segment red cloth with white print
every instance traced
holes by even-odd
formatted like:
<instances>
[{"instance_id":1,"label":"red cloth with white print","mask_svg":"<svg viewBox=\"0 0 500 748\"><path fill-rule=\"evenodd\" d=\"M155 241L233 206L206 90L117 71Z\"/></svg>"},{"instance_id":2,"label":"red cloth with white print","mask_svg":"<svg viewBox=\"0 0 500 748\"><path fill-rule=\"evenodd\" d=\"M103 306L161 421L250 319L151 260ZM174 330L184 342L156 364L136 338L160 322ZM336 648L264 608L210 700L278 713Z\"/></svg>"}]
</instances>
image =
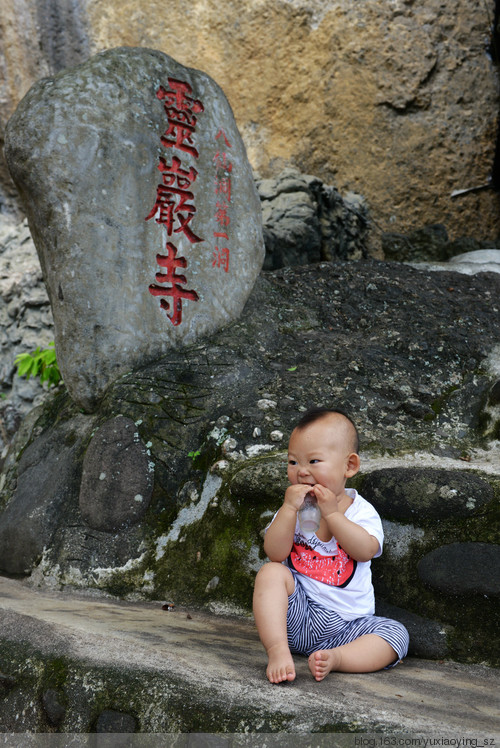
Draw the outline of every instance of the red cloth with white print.
<instances>
[{"instance_id":1,"label":"red cloth with white print","mask_svg":"<svg viewBox=\"0 0 500 748\"><path fill-rule=\"evenodd\" d=\"M354 574L358 563L353 559L337 544L337 553L333 555L322 555L312 548L305 542L295 542L289 558L291 566L298 572L323 583L338 587L344 587L348 585Z\"/></svg>"}]
</instances>

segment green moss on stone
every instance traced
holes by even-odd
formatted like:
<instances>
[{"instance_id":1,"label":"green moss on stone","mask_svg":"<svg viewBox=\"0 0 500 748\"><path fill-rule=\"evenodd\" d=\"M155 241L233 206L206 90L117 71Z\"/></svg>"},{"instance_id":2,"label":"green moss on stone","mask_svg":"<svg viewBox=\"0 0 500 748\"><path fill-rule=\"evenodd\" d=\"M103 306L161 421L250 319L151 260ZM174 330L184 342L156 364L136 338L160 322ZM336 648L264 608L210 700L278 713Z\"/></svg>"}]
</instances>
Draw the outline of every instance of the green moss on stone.
<instances>
[{"instance_id":1,"label":"green moss on stone","mask_svg":"<svg viewBox=\"0 0 500 748\"><path fill-rule=\"evenodd\" d=\"M45 664L42 681L42 685L43 689L50 688L61 690L64 688L68 675L68 660L65 658L57 658L53 659L48 659Z\"/></svg>"},{"instance_id":2,"label":"green moss on stone","mask_svg":"<svg viewBox=\"0 0 500 748\"><path fill-rule=\"evenodd\" d=\"M155 560L155 549L149 554L148 563L154 574L154 596L159 597L169 597L181 604L206 605L212 601L228 603L244 610L250 610L255 570L251 568L260 552L263 560L261 531L264 525L261 515L267 508L265 495L260 505L238 502L222 485L218 492L216 504L210 503L202 518L184 527L176 541L169 542L161 559Z\"/></svg>"}]
</instances>

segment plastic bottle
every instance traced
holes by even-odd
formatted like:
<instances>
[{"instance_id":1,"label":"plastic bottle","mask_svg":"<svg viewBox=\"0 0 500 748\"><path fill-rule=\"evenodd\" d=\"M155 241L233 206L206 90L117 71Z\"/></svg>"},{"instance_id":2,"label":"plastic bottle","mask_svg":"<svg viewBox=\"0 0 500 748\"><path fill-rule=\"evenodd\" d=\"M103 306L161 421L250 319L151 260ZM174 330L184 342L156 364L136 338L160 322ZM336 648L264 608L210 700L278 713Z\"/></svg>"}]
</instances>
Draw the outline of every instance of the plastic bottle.
<instances>
[{"instance_id":1,"label":"plastic bottle","mask_svg":"<svg viewBox=\"0 0 500 748\"><path fill-rule=\"evenodd\" d=\"M314 493L310 491L305 495L303 503L299 509L298 514L299 524L302 531L306 534L311 534L316 532L319 528L321 516L321 513L317 503L316 497Z\"/></svg>"}]
</instances>

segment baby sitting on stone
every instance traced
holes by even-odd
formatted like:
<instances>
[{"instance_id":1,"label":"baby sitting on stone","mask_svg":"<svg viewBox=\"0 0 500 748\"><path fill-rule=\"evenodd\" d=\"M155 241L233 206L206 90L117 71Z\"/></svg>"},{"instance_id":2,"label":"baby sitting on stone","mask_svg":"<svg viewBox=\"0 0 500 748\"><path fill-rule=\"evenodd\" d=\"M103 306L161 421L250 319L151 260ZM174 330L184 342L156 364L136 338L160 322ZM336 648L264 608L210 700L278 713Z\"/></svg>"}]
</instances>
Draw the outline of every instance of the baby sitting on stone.
<instances>
[{"instance_id":1,"label":"baby sitting on stone","mask_svg":"<svg viewBox=\"0 0 500 748\"><path fill-rule=\"evenodd\" d=\"M396 665L407 653L409 637L405 627L397 621L374 615L374 592L371 577L371 559L381 555L383 542L382 522L374 507L353 489L345 489L346 480L357 473L360 465L358 433L353 421L342 411L316 407L305 414L291 434L288 452L288 477L291 485L286 490L283 503L266 530L264 548L270 562L261 567L256 578L254 594L254 615L259 634L268 656L267 676L271 684L294 680L296 674L292 653L307 655L310 671L319 682L331 671L352 672L370 672ZM316 498L321 516L319 527L313 534L303 533L298 520L298 512L306 496L311 490Z\"/></svg>"}]
</instances>

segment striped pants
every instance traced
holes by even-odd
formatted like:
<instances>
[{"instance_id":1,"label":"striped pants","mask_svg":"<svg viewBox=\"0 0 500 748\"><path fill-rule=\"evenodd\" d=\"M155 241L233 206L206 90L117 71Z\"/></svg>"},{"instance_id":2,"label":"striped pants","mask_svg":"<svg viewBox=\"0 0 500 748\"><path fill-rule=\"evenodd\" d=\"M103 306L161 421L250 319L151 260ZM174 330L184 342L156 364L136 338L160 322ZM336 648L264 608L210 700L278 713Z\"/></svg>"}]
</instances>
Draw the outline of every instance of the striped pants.
<instances>
[{"instance_id":1,"label":"striped pants","mask_svg":"<svg viewBox=\"0 0 500 748\"><path fill-rule=\"evenodd\" d=\"M319 650L332 649L353 641L366 634L376 634L389 643L398 655L398 659L388 667L392 667L405 657L408 651L409 637L407 630L401 623L388 618L370 615L347 621L334 612L309 599L294 574L296 584L295 589L288 599L287 629L289 646L292 653L307 655Z\"/></svg>"}]
</instances>

